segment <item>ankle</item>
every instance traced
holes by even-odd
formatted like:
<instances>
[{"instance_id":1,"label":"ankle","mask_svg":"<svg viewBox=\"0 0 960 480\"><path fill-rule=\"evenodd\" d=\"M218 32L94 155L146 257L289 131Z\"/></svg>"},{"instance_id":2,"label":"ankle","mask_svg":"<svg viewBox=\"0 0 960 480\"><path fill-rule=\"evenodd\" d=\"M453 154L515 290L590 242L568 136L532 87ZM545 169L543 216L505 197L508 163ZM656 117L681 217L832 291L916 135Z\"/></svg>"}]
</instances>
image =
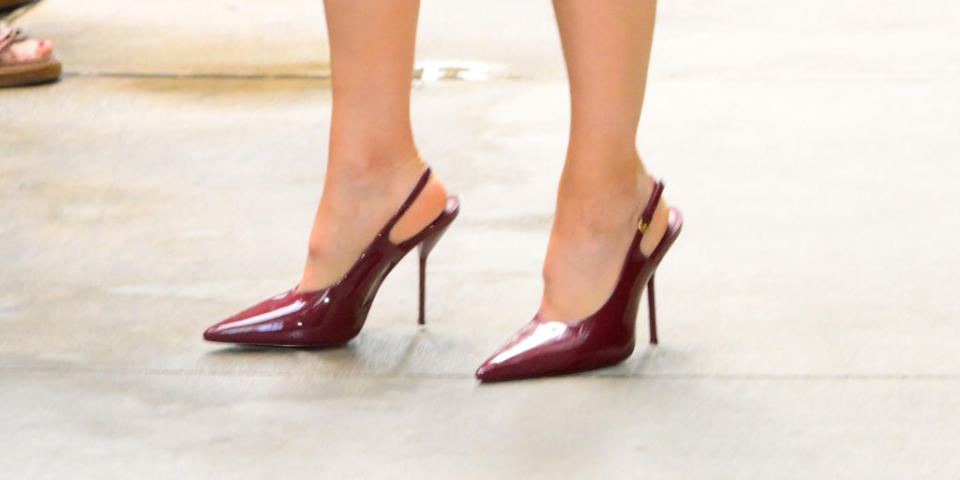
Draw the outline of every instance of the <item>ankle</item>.
<instances>
[{"instance_id":1,"label":"ankle","mask_svg":"<svg viewBox=\"0 0 960 480\"><path fill-rule=\"evenodd\" d=\"M409 177L422 172L425 167L417 149L413 144L398 144L390 146L378 145L336 145L332 143L330 149L327 176L327 185L336 184L342 187L352 186L359 189L380 188L394 181L402 182Z\"/></svg>"},{"instance_id":2,"label":"ankle","mask_svg":"<svg viewBox=\"0 0 960 480\"><path fill-rule=\"evenodd\" d=\"M647 175L641 158L634 143L615 139L604 140L571 140L568 146L563 172L564 176L568 176L580 182L600 183L627 187L638 184L638 180Z\"/></svg>"},{"instance_id":3,"label":"ankle","mask_svg":"<svg viewBox=\"0 0 960 480\"><path fill-rule=\"evenodd\" d=\"M635 210L639 203L649 196L652 186L648 176L640 169L625 167L618 172L602 171L587 168L581 171L566 168L561 178L558 192L557 213L562 214L574 211L584 215L602 218Z\"/></svg>"},{"instance_id":4,"label":"ankle","mask_svg":"<svg viewBox=\"0 0 960 480\"><path fill-rule=\"evenodd\" d=\"M422 164L409 123L398 120L394 122L387 121L372 123L364 119L342 119L334 118L331 126L329 140L329 169L364 178L393 173L394 171Z\"/></svg>"},{"instance_id":5,"label":"ankle","mask_svg":"<svg viewBox=\"0 0 960 480\"><path fill-rule=\"evenodd\" d=\"M608 235L613 232L627 232L638 220L649 199L653 189L653 179L646 171L634 147L625 152L621 151L616 159L613 153L608 153L599 158L574 157L574 152L569 153L558 190L557 213L554 221L553 234L575 241Z\"/></svg>"}]
</instances>

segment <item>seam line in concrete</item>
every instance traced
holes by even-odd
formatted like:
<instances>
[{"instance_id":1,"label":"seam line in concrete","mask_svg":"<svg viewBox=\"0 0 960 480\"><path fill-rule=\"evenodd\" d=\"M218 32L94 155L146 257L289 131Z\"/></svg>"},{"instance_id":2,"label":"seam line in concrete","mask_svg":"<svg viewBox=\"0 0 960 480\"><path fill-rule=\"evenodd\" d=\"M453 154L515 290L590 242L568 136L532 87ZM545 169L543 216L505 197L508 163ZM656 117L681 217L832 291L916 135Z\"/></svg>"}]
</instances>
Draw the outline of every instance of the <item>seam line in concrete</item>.
<instances>
[{"instance_id":1,"label":"seam line in concrete","mask_svg":"<svg viewBox=\"0 0 960 480\"><path fill-rule=\"evenodd\" d=\"M59 374L112 375L173 376L239 376L262 377L295 377L312 376L316 378L387 379L395 378L432 379L473 379L473 374L397 374L393 373L381 374L320 374L312 375L306 371L210 370L164 369L122 369L100 368L25 367L0 366L0 372L16 374ZM684 373L634 374L594 373L579 376L578 378L606 379L615 378L657 380L729 380L733 381L766 380L808 381L960 381L960 374L858 374L854 373L832 374L710 374Z\"/></svg>"},{"instance_id":2,"label":"seam line in concrete","mask_svg":"<svg viewBox=\"0 0 960 480\"><path fill-rule=\"evenodd\" d=\"M89 72L67 71L62 74L63 77L72 78L114 78L169 79L228 79L251 80L330 80L330 74L325 72L314 74L286 74L254 73L187 73L165 72Z\"/></svg>"},{"instance_id":3,"label":"seam line in concrete","mask_svg":"<svg viewBox=\"0 0 960 480\"><path fill-rule=\"evenodd\" d=\"M940 81L949 80L957 74L953 72L945 72L941 74L908 74L886 73L815 75L802 76L792 75L745 76L731 75L716 75L711 77L704 74L669 73L651 77L652 80L675 81L703 80L707 81L784 80L830 81L843 80L871 80L883 82L896 81ZM198 79L289 80L293 79L306 80L316 79L329 80L331 76L330 72L306 73L205 73L183 72L132 72L110 71L79 71L67 70L61 75L66 78L125 78L166 79ZM513 74L495 78L499 80L538 80L534 77ZM546 81L562 81L563 77L547 77L539 79ZM477 82L456 79L447 81L473 83ZM420 80L413 77L413 81Z\"/></svg>"}]
</instances>

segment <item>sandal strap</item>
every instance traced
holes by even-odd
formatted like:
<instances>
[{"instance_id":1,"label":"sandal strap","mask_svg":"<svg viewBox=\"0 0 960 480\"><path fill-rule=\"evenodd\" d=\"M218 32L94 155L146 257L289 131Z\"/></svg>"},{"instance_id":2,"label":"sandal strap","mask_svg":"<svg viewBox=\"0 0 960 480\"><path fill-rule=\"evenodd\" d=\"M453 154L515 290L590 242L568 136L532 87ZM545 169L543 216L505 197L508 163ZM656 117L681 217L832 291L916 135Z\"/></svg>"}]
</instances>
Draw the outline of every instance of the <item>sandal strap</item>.
<instances>
[{"instance_id":1,"label":"sandal strap","mask_svg":"<svg viewBox=\"0 0 960 480\"><path fill-rule=\"evenodd\" d=\"M29 38L19 27L11 27L5 24L0 24L0 29L6 29L5 33L0 38L0 52L2 52L15 43L25 40Z\"/></svg>"},{"instance_id":2,"label":"sandal strap","mask_svg":"<svg viewBox=\"0 0 960 480\"><path fill-rule=\"evenodd\" d=\"M642 235L648 230L659 203L664 186L662 181L655 178L652 192L648 201L640 217L640 221L638 227Z\"/></svg>"},{"instance_id":3,"label":"sandal strap","mask_svg":"<svg viewBox=\"0 0 960 480\"><path fill-rule=\"evenodd\" d=\"M410 207L418 197L425 187L431 175L431 171L430 167L427 167L410 194L396 212L381 230L380 235L389 235L389 233L393 227Z\"/></svg>"}]
</instances>

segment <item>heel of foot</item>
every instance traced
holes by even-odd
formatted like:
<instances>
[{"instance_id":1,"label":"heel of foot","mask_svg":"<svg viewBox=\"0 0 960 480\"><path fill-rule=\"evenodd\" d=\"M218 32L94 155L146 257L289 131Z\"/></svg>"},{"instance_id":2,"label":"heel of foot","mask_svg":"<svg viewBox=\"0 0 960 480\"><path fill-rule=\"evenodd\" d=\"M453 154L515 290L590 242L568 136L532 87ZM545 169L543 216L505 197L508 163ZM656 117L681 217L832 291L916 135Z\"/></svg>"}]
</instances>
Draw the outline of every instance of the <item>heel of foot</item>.
<instances>
[{"instance_id":1,"label":"heel of foot","mask_svg":"<svg viewBox=\"0 0 960 480\"><path fill-rule=\"evenodd\" d=\"M391 229L389 236L390 241L396 244L414 236L436 219L444 210L447 200L447 191L441 180L435 174L431 175L423 190L410 207Z\"/></svg>"},{"instance_id":2,"label":"heel of foot","mask_svg":"<svg viewBox=\"0 0 960 480\"><path fill-rule=\"evenodd\" d=\"M646 256L650 256L659 244L666 232L669 220L670 209L665 197L661 197L655 210L653 218L648 229L641 240L640 245L641 253Z\"/></svg>"}]
</instances>

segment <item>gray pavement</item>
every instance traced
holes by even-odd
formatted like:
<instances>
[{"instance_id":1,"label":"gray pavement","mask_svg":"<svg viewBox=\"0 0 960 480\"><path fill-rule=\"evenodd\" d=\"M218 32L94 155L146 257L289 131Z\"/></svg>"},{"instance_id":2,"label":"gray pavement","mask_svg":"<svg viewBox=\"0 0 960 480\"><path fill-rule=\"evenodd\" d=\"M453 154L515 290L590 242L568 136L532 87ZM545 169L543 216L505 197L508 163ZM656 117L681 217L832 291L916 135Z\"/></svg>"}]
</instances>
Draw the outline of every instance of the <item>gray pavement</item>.
<instances>
[{"instance_id":1,"label":"gray pavement","mask_svg":"<svg viewBox=\"0 0 960 480\"><path fill-rule=\"evenodd\" d=\"M430 259L427 327L416 327L415 264L405 260L384 284L363 333L345 348L326 350L227 348L199 339L205 326L296 282L322 180L330 103L322 4L315 0L168 2L46 0L19 20L35 35L54 38L67 72L60 83L0 93L0 478L854 478L958 478L960 429L960 321L958 236L960 81L960 5L940 0L915 4L853 0L777 4L739 0L662 2L639 144L652 169L667 180L667 195L688 217L683 235L657 275L662 345L640 348L627 363L591 374L480 387L471 376L476 365L534 313L568 116L563 69L549 2L424 2L417 50L422 72L414 90L414 125L424 156L462 198L464 213ZM434 80L433 69L475 65L467 80Z\"/></svg>"}]
</instances>

